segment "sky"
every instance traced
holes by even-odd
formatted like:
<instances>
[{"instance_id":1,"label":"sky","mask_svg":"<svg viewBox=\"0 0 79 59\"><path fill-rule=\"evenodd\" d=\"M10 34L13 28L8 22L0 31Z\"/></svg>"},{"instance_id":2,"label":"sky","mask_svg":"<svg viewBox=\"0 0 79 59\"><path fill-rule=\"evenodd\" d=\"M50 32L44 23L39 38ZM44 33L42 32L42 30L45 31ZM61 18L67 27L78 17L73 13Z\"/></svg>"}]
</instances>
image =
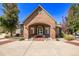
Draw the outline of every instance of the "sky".
<instances>
[{"instance_id":1,"label":"sky","mask_svg":"<svg viewBox=\"0 0 79 59\"><path fill-rule=\"evenodd\" d=\"M61 21L62 23L62 16L67 16L67 13L69 9L71 4L67 3L19 3L17 4L20 11L19 15L19 19L20 23L24 23L22 22L32 13L34 9L38 7L39 4L51 15L58 24L60 24ZM0 16L4 14L3 13L1 9L2 7L0 3Z\"/></svg>"}]
</instances>

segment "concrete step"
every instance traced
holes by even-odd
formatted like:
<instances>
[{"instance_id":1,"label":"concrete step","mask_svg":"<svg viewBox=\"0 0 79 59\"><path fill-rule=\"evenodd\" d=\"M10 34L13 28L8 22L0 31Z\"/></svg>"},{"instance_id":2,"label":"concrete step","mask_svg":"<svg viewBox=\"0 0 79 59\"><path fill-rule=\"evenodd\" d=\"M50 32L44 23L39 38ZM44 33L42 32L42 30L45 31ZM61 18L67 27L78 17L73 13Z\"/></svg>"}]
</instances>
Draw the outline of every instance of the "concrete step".
<instances>
[{"instance_id":1,"label":"concrete step","mask_svg":"<svg viewBox=\"0 0 79 59\"><path fill-rule=\"evenodd\" d=\"M39 37L41 38L31 38L28 40L40 41L48 41L53 39L51 38L43 38Z\"/></svg>"}]
</instances>

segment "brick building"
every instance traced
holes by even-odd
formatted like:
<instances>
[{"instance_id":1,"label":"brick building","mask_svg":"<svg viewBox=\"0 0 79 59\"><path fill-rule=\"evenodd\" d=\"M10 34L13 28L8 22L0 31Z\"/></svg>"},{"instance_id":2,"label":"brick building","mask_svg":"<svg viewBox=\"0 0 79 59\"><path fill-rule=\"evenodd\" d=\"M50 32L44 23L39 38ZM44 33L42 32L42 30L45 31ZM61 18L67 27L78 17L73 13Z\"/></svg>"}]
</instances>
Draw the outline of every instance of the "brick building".
<instances>
[{"instance_id":1,"label":"brick building","mask_svg":"<svg viewBox=\"0 0 79 59\"><path fill-rule=\"evenodd\" d=\"M52 16L50 15L49 14L43 7L39 5L30 15L26 18L23 24L23 35L25 39L32 38L36 38L40 37L51 38L53 39L56 38L56 29L55 31L56 27L56 23Z\"/></svg>"}]
</instances>

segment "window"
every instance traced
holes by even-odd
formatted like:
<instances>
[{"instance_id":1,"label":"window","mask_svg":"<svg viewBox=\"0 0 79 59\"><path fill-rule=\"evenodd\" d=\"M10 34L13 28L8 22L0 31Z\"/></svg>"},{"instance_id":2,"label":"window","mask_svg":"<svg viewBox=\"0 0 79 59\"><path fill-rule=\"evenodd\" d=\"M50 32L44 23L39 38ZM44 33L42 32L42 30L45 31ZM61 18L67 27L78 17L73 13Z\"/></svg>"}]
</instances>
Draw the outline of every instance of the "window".
<instances>
[{"instance_id":1,"label":"window","mask_svg":"<svg viewBox=\"0 0 79 59\"><path fill-rule=\"evenodd\" d=\"M45 27L45 34L49 34L49 27Z\"/></svg>"},{"instance_id":2,"label":"window","mask_svg":"<svg viewBox=\"0 0 79 59\"><path fill-rule=\"evenodd\" d=\"M34 28L35 27L31 27L30 30L30 34L34 34L35 33Z\"/></svg>"}]
</instances>

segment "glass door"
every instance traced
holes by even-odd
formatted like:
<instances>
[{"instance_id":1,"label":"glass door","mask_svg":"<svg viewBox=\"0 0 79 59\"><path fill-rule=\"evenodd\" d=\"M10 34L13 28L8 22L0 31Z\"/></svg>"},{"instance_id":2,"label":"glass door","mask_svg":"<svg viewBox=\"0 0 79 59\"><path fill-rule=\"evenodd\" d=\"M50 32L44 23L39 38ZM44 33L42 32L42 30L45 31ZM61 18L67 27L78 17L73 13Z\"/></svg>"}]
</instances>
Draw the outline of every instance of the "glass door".
<instances>
[{"instance_id":1,"label":"glass door","mask_svg":"<svg viewBox=\"0 0 79 59\"><path fill-rule=\"evenodd\" d=\"M43 35L43 27L42 26L38 26L37 29L37 35Z\"/></svg>"}]
</instances>

